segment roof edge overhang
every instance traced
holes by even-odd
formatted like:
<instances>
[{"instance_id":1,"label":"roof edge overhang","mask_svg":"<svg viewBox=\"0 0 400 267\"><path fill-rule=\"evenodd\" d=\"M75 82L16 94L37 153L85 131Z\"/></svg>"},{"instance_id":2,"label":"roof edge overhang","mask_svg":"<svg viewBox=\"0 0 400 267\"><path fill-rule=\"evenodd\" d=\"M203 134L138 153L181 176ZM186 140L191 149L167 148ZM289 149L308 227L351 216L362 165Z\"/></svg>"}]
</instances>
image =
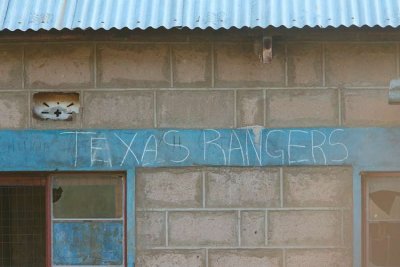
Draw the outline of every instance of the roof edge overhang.
<instances>
[{"instance_id":1,"label":"roof edge overhang","mask_svg":"<svg viewBox=\"0 0 400 267\"><path fill-rule=\"evenodd\" d=\"M241 29L245 27L250 29L275 27L276 28L284 27L289 29L296 28L300 29L306 27L326 29L330 27L338 28L343 27L400 27L400 2L396 0L256 0L103 0L99 1L87 0L2 0L0 4L0 31L7 30L12 31L65 30L85 30L138 29L143 30L165 28L165 29L186 28L191 30L200 29Z\"/></svg>"},{"instance_id":2,"label":"roof edge overhang","mask_svg":"<svg viewBox=\"0 0 400 267\"><path fill-rule=\"evenodd\" d=\"M367 27L340 27L339 28L329 27L324 29L307 27L301 28L291 28L289 29L284 27L252 28L245 27L240 29L235 28L215 30L211 28L203 29L174 28L170 29L160 28L156 29L150 28L145 30L137 29L131 30L126 28L105 30L101 29L95 30L91 29L81 30L83 29L44 30L32 31L34 30L22 31L18 30L14 31L5 30L0 32L0 41L5 42L12 42L16 41L25 42L38 42L91 41L118 41L151 42L157 41L174 43L176 42L201 41L206 42L211 40L218 41L246 41L263 36L272 36L277 41L289 41L293 40L310 41L377 41L381 42L390 41L400 41L400 35L399 28L387 27Z\"/></svg>"}]
</instances>

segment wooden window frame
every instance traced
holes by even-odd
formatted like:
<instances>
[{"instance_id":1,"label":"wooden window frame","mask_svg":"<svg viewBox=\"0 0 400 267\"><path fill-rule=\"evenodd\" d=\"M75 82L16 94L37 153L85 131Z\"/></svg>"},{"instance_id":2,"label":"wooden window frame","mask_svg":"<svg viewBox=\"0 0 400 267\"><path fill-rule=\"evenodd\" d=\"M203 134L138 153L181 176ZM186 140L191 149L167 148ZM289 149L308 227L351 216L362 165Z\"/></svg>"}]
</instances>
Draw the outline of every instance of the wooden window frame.
<instances>
[{"instance_id":1,"label":"wooden window frame","mask_svg":"<svg viewBox=\"0 0 400 267\"><path fill-rule=\"evenodd\" d=\"M0 186L44 186L46 191L45 196L45 239L46 245L45 259L46 267L53 267L52 252L53 251L52 244L53 243L52 236L53 225L52 202L52 188L53 176L61 174L63 175L68 174L84 174L93 175L97 173L100 174L122 175L122 210L123 214L122 218L123 236L122 266L127 266L127 242L128 244L127 235L127 172L121 171L63 171L61 172L0 172Z\"/></svg>"}]
</instances>

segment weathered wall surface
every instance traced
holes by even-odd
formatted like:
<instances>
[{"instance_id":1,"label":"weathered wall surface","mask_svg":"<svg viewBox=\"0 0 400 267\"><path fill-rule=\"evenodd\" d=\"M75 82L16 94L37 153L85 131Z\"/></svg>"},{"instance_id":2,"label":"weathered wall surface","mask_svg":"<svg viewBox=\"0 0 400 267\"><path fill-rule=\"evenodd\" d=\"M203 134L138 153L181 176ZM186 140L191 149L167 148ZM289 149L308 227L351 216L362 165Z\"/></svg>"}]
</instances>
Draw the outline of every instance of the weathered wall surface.
<instances>
[{"instance_id":1,"label":"weathered wall surface","mask_svg":"<svg viewBox=\"0 0 400 267\"><path fill-rule=\"evenodd\" d=\"M352 266L352 169L348 167L286 167L282 168L185 168L138 169L137 178L137 228L138 266L228 266L233 267L256 266Z\"/></svg>"},{"instance_id":2,"label":"weathered wall surface","mask_svg":"<svg viewBox=\"0 0 400 267\"><path fill-rule=\"evenodd\" d=\"M337 33L323 37L304 35L298 34L293 36L279 36L274 44L274 57L271 64L261 64L253 48L254 36L227 34L156 35L141 35L128 41L88 41L13 43L0 43L0 113L0 129L41 128L149 128L168 127L191 128L228 128L258 125L269 127L360 126L395 126L400 124L400 105L387 105L387 92L389 81L399 75L399 51L395 36L379 43L373 36L368 39L368 35L355 39L356 34L349 35ZM73 122L52 122L35 120L30 116L32 93L50 90L80 92L82 111Z\"/></svg>"},{"instance_id":3,"label":"weathered wall surface","mask_svg":"<svg viewBox=\"0 0 400 267\"><path fill-rule=\"evenodd\" d=\"M125 41L120 38L112 41L61 41L0 43L0 129L99 128L232 128L256 125L267 127L314 127L318 126L341 127L376 126L400 126L400 105L388 105L387 90L390 79L399 76L399 37L395 35L373 35L336 32L332 35L280 35L274 44L274 57L271 64L261 64L253 49L253 37L231 34L200 34L139 35ZM224 168L199 168L184 169L139 169L137 179L137 262L139 266L351 266L352 244L352 172L350 167ZM72 122L41 121L31 117L32 93L50 90L79 92L82 109Z\"/></svg>"}]
</instances>

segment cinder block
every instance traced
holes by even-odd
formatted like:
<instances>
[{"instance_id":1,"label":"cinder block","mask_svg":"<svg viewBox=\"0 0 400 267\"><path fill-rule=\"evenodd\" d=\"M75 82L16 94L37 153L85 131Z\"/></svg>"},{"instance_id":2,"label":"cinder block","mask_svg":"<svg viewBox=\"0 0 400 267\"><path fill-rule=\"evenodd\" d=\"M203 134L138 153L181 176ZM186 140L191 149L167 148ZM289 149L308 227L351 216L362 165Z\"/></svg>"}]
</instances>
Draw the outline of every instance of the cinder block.
<instances>
[{"instance_id":1,"label":"cinder block","mask_svg":"<svg viewBox=\"0 0 400 267\"><path fill-rule=\"evenodd\" d=\"M280 182L278 169L272 168L219 168L217 169L211 169L207 172L206 183L206 207L212 207L277 207L280 202Z\"/></svg>"},{"instance_id":2,"label":"cinder block","mask_svg":"<svg viewBox=\"0 0 400 267\"><path fill-rule=\"evenodd\" d=\"M286 267L340 267L352 267L352 262L351 251L340 249L291 249L286 251Z\"/></svg>"},{"instance_id":3,"label":"cinder block","mask_svg":"<svg viewBox=\"0 0 400 267\"><path fill-rule=\"evenodd\" d=\"M304 127L327 126L333 126L338 124L338 94L337 90L327 89L308 89L304 90L273 90L267 91L267 127Z\"/></svg>"},{"instance_id":4,"label":"cinder block","mask_svg":"<svg viewBox=\"0 0 400 267\"><path fill-rule=\"evenodd\" d=\"M39 129L77 129L81 128L81 119L82 115L80 114L73 114L73 119L68 121L62 121L46 120L42 120L35 118L32 119L32 128Z\"/></svg>"},{"instance_id":5,"label":"cinder block","mask_svg":"<svg viewBox=\"0 0 400 267\"><path fill-rule=\"evenodd\" d=\"M256 249L252 250L209 250L209 267L242 267L246 266L257 267L278 267L282 266L282 251L273 249Z\"/></svg>"},{"instance_id":6,"label":"cinder block","mask_svg":"<svg viewBox=\"0 0 400 267\"><path fill-rule=\"evenodd\" d=\"M249 37L249 31L241 29L230 28L229 30L217 31L209 29L205 30L199 30L201 29L187 31L188 40L192 42L204 42L212 40L216 42L235 43L240 43L247 42L251 41ZM221 13L219 14L215 14L215 18L220 15L225 16ZM208 18L212 19L210 15Z\"/></svg>"},{"instance_id":7,"label":"cinder block","mask_svg":"<svg viewBox=\"0 0 400 267\"><path fill-rule=\"evenodd\" d=\"M136 263L138 267L205 267L205 255L204 250L152 250L140 251L140 249L137 253Z\"/></svg>"},{"instance_id":8,"label":"cinder block","mask_svg":"<svg viewBox=\"0 0 400 267\"><path fill-rule=\"evenodd\" d=\"M14 93L4 92L0 94L0 129L12 129L25 128L28 126L29 116L27 105L28 105L28 94L24 93Z\"/></svg>"},{"instance_id":9,"label":"cinder block","mask_svg":"<svg viewBox=\"0 0 400 267\"><path fill-rule=\"evenodd\" d=\"M344 209L343 212L343 238L344 246L348 248L352 248L353 244L353 210L351 209Z\"/></svg>"},{"instance_id":10,"label":"cinder block","mask_svg":"<svg viewBox=\"0 0 400 267\"><path fill-rule=\"evenodd\" d=\"M52 44L42 44L38 45L30 45L25 48L25 84L27 88L45 88L54 89L77 88L82 88L93 87L94 83L93 50L93 45L73 44L66 45Z\"/></svg>"},{"instance_id":11,"label":"cinder block","mask_svg":"<svg viewBox=\"0 0 400 267\"><path fill-rule=\"evenodd\" d=\"M22 63L22 46L14 45L11 46L7 45L0 45L0 59L1 57L0 66L0 89L5 89L22 88L22 72L23 68Z\"/></svg>"},{"instance_id":12,"label":"cinder block","mask_svg":"<svg viewBox=\"0 0 400 267\"><path fill-rule=\"evenodd\" d=\"M157 212L147 211L143 212L139 211L136 214L136 244L139 249L143 248L147 248L164 246L166 238L165 231L165 212Z\"/></svg>"},{"instance_id":13,"label":"cinder block","mask_svg":"<svg viewBox=\"0 0 400 267\"><path fill-rule=\"evenodd\" d=\"M211 44L194 44L192 43L187 45L175 45L172 47L173 63L173 69L174 87L211 87Z\"/></svg>"},{"instance_id":14,"label":"cinder block","mask_svg":"<svg viewBox=\"0 0 400 267\"><path fill-rule=\"evenodd\" d=\"M284 207L351 207L353 199L352 194L352 169L348 167L295 167L291 168L283 168L284 200Z\"/></svg>"},{"instance_id":15,"label":"cinder block","mask_svg":"<svg viewBox=\"0 0 400 267\"><path fill-rule=\"evenodd\" d=\"M336 43L326 45L326 82L328 86L388 86L391 79L395 78L397 76L396 71L396 44L344 44Z\"/></svg>"},{"instance_id":16,"label":"cinder block","mask_svg":"<svg viewBox=\"0 0 400 267\"><path fill-rule=\"evenodd\" d=\"M323 86L322 77L322 45L317 43L316 44L306 43L292 43L287 46L288 75L288 86Z\"/></svg>"},{"instance_id":17,"label":"cinder block","mask_svg":"<svg viewBox=\"0 0 400 267\"><path fill-rule=\"evenodd\" d=\"M353 90L345 90L342 95L343 109L343 124L347 126L400 126L400 105L392 105L388 104L388 90L367 90L355 89Z\"/></svg>"},{"instance_id":18,"label":"cinder block","mask_svg":"<svg viewBox=\"0 0 400 267\"><path fill-rule=\"evenodd\" d=\"M259 125L264 125L264 95L263 90L238 90L237 93L237 126L240 127Z\"/></svg>"},{"instance_id":19,"label":"cinder block","mask_svg":"<svg viewBox=\"0 0 400 267\"><path fill-rule=\"evenodd\" d=\"M195 128L231 128L234 124L234 96L233 91L161 91L157 93L157 119L159 127Z\"/></svg>"},{"instance_id":20,"label":"cinder block","mask_svg":"<svg viewBox=\"0 0 400 267\"><path fill-rule=\"evenodd\" d=\"M241 214L241 246L265 246L265 212L259 211L242 211Z\"/></svg>"},{"instance_id":21,"label":"cinder block","mask_svg":"<svg viewBox=\"0 0 400 267\"><path fill-rule=\"evenodd\" d=\"M205 212L200 211L196 212L169 212L169 244L173 246L233 246L237 245L237 212Z\"/></svg>"},{"instance_id":22,"label":"cinder block","mask_svg":"<svg viewBox=\"0 0 400 267\"><path fill-rule=\"evenodd\" d=\"M104 87L111 88L120 87L124 88L131 87L170 87L170 68L169 49L168 45L162 44L106 44L98 46L97 53L97 83L98 87Z\"/></svg>"},{"instance_id":23,"label":"cinder block","mask_svg":"<svg viewBox=\"0 0 400 267\"><path fill-rule=\"evenodd\" d=\"M260 60L255 52L253 43L235 43L231 44L215 44L215 87L254 87L277 86L284 86L285 82L285 52L283 47L278 44L274 47L274 56L271 64L264 64L260 62Z\"/></svg>"},{"instance_id":24,"label":"cinder block","mask_svg":"<svg viewBox=\"0 0 400 267\"><path fill-rule=\"evenodd\" d=\"M83 115L85 127L91 127L120 128L149 128L153 127L154 110L153 105L153 92L141 91L110 91L108 92L84 92L84 98Z\"/></svg>"},{"instance_id":25,"label":"cinder block","mask_svg":"<svg viewBox=\"0 0 400 267\"><path fill-rule=\"evenodd\" d=\"M337 246L341 245L342 225L342 216L340 211L305 211L268 211L268 245L308 246Z\"/></svg>"},{"instance_id":26,"label":"cinder block","mask_svg":"<svg viewBox=\"0 0 400 267\"><path fill-rule=\"evenodd\" d=\"M190 169L166 169L151 170L141 169L137 174L136 180L137 182L137 207L150 208L181 208L185 207L189 208L202 207L202 174L199 170L188 168Z\"/></svg>"}]
</instances>

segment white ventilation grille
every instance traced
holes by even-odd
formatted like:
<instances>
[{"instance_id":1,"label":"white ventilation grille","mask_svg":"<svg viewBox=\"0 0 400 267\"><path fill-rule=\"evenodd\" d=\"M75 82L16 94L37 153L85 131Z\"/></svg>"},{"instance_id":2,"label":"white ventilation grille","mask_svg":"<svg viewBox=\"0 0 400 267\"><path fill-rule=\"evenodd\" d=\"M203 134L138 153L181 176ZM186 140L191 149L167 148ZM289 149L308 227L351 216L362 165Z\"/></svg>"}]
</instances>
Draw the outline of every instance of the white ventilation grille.
<instances>
[{"instance_id":1,"label":"white ventilation grille","mask_svg":"<svg viewBox=\"0 0 400 267\"><path fill-rule=\"evenodd\" d=\"M36 118L44 120L73 120L73 115L79 113L80 106L79 97L79 93L63 93L45 92L41 92L33 95L33 113Z\"/></svg>"}]
</instances>

